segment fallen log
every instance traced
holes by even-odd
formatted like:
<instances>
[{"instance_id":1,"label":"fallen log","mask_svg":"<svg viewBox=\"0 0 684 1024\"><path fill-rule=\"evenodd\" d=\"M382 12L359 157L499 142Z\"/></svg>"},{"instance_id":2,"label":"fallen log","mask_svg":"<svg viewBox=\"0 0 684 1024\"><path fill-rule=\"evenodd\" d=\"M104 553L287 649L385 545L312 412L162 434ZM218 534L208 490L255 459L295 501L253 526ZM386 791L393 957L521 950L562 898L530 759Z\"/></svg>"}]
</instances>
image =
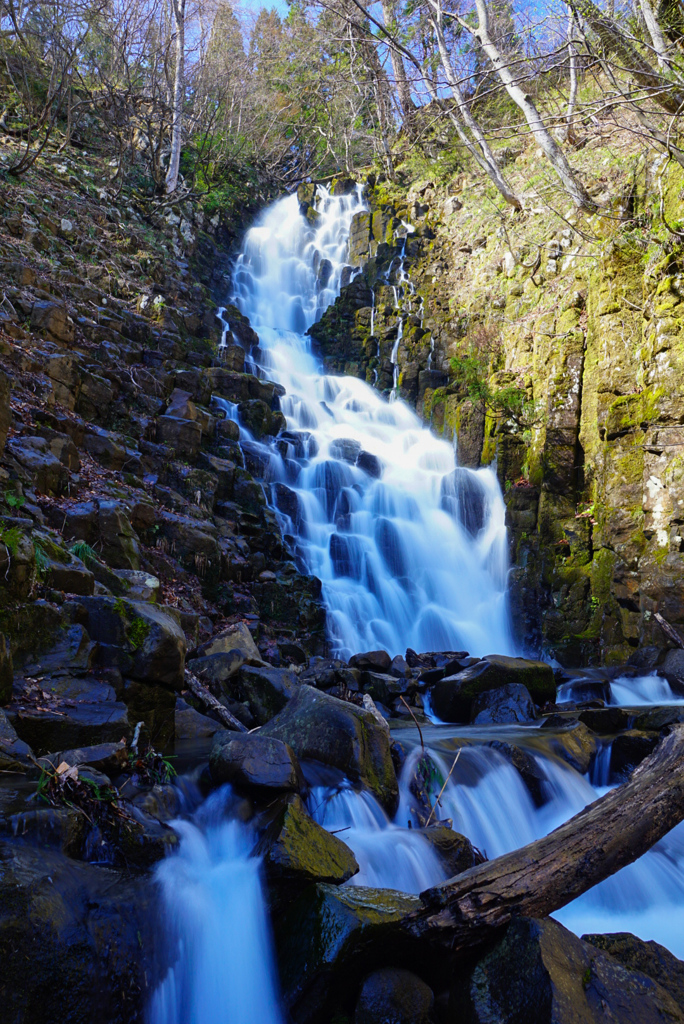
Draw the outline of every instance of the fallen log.
<instances>
[{"instance_id":1,"label":"fallen log","mask_svg":"<svg viewBox=\"0 0 684 1024\"><path fill-rule=\"evenodd\" d=\"M597 800L547 836L513 852L473 868L421 894L422 906L408 913L401 923L402 930L414 937L434 941L456 953L470 949L490 939L496 930L507 924L514 915L537 918L548 916L645 853L684 818L684 725L676 725L634 772L628 782Z\"/></svg>"},{"instance_id":2,"label":"fallen log","mask_svg":"<svg viewBox=\"0 0 684 1024\"><path fill-rule=\"evenodd\" d=\"M185 684L197 699L208 709L215 713L221 722L229 729L247 733L247 728L220 703L190 670L185 668Z\"/></svg>"}]
</instances>

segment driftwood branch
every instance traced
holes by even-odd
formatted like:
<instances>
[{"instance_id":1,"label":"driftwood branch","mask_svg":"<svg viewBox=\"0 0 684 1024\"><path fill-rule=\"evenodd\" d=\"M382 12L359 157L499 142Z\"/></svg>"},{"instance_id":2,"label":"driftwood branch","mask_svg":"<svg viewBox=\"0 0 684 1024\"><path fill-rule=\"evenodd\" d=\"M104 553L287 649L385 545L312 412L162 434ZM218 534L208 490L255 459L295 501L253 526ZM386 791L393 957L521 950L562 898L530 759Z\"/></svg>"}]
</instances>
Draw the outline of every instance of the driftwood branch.
<instances>
[{"instance_id":1,"label":"driftwood branch","mask_svg":"<svg viewBox=\"0 0 684 1024\"><path fill-rule=\"evenodd\" d=\"M660 626L666 637L680 649L684 649L684 641L679 634L667 621L659 612L654 612L654 617Z\"/></svg>"},{"instance_id":2,"label":"driftwood branch","mask_svg":"<svg viewBox=\"0 0 684 1024\"><path fill-rule=\"evenodd\" d=\"M419 939L433 939L458 954L490 939L496 929L506 925L514 915L542 917L552 913L647 852L684 818L684 725L676 725L655 750L633 773L628 782L597 800L547 836L516 851L473 868L421 894L423 906L409 913L401 924L404 931Z\"/></svg>"},{"instance_id":3,"label":"driftwood branch","mask_svg":"<svg viewBox=\"0 0 684 1024\"><path fill-rule=\"evenodd\" d=\"M247 732L246 727L221 704L190 670L185 668L185 684L197 699L208 709L215 713L220 720L227 728L241 732Z\"/></svg>"}]
</instances>

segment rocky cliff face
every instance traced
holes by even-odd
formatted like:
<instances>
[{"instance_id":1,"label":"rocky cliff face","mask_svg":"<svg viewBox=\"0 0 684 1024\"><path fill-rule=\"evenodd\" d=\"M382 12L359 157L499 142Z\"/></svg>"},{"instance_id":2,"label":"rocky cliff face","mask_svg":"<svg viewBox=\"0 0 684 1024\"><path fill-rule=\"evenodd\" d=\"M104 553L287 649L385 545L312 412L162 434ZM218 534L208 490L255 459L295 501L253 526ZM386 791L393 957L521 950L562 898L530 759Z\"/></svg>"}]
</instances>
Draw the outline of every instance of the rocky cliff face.
<instances>
[{"instance_id":1,"label":"rocky cliff face","mask_svg":"<svg viewBox=\"0 0 684 1024\"><path fill-rule=\"evenodd\" d=\"M456 442L460 464L473 467L495 461L508 506L513 571L512 604L518 635L528 649L543 649L567 664L626 661L638 647L664 644L652 612L659 610L670 622L683 624L682 453L684 449L682 246L664 227L652 198L661 190L666 221L676 221L681 207L682 173L639 159L629 181L620 167L603 177L622 198L607 204L606 213L578 223L573 213L557 217L543 204L520 217L501 216L464 175L443 186L424 180L402 187L369 181L369 212L358 215L352 229L350 264L363 268L311 332L330 368L360 376L389 394L395 378L397 391L435 431ZM482 394L506 394L506 388L522 398L523 414L511 414L504 404L482 400ZM481 367L486 388L473 387L472 364Z\"/></svg>"}]
</instances>

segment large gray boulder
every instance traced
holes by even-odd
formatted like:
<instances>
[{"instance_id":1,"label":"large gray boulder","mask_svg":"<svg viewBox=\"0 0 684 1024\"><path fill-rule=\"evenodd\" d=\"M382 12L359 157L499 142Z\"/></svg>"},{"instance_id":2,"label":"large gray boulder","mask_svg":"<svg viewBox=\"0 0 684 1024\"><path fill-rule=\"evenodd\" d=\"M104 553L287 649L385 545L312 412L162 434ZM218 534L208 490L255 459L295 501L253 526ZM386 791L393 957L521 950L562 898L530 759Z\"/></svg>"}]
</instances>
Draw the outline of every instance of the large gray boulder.
<instances>
[{"instance_id":1,"label":"large gray boulder","mask_svg":"<svg viewBox=\"0 0 684 1024\"><path fill-rule=\"evenodd\" d=\"M617 960L578 938L552 919L532 920L522 918L512 921L502 939L471 968L456 980L450 998L450 1020L466 1020L471 1024L568 1024L605 1024L609 1021L631 1024L681 1024L684 1020L684 1012L669 992L644 973L630 969Z\"/></svg>"},{"instance_id":2,"label":"large gray boulder","mask_svg":"<svg viewBox=\"0 0 684 1024\"><path fill-rule=\"evenodd\" d=\"M238 734L222 732L216 739L210 758L210 770L213 781L218 784L231 783L259 791L289 791L296 792L301 789L303 781L297 760L291 748L281 740L260 734Z\"/></svg>"},{"instance_id":3,"label":"large gray boulder","mask_svg":"<svg viewBox=\"0 0 684 1024\"><path fill-rule=\"evenodd\" d=\"M356 1006L354 1024L431 1024L434 995L429 986L413 972L399 968L384 968L372 972L364 981Z\"/></svg>"},{"instance_id":4,"label":"large gray boulder","mask_svg":"<svg viewBox=\"0 0 684 1024\"><path fill-rule=\"evenodd\" d=\"M99 643L99 657L105 664L114 665L132 679L160 684L180 691L184 683L185 653L185 636L176 618L169 612L148 602L133 602L121 598L93 597L80 599L88 614L87 628L91 638Z\"/></svg>"},{"instance_id":5,"label":"large gray boulder","mask_svg":"<svg viewBox=\"0 0 684 1024\"><path fill-rule=\"evenodd\" d=\"M268 877L273 880L300 883L322 882L334 884L342 884L358 872L359 866L352 852L341 839L327 831L310 817L300 796L293 795L286 801L265 835L261 847Z\"/></svg>"},{"instance_id":6,"label":"large gray boulder","mask_svg":"<svg viewBox=\"0 0 684 1024\"><path fill-rule=\"evenodd\" d=\"M544 662L496 655L490 655L454 675L448 676L435 683L430 692L432 709L440 719L447 722L464 723L470 722L473 702L481 693L514 684L524 686L536 704L542 705L548 702L555 702L556 688L552 667Z\"/></svg>"},{"instance_id":7,"label":"large gray boulder","mask_svg":"<svg viewBox=\"0 0 684 1024\"><path fill-rule=\"evenodd\" d=\"M275 737L289 744L299 759L312 759L339 769L353 781L363 783L389 811L394 811L398 796L398 786L390 752L389 730L368 711L304 685L300 685L286 707L262 729L261 734Z\"/></svg>"},{"instance_id":8,"label":"large gray boulder","mask_svg":"<svg viewBox=\"0 0 684 1024\"><path fill-rule=\"evenodd\" d=\"M536 713L534 704L527 688L520 684L508 684L498 689L489 690L485 691L474 698L471 708L471 723L479 725L524 723L534 721Z\"/></svg>"}]
</instances>

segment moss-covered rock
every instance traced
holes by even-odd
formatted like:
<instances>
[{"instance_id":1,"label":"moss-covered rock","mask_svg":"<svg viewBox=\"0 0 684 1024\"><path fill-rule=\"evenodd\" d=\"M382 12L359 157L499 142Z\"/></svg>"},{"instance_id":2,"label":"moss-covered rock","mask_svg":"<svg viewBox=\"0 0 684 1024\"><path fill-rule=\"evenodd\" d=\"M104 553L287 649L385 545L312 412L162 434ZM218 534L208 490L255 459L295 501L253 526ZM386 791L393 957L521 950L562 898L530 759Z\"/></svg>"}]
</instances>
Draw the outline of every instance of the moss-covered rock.
<instances>
[{"instance_id":1,"label":"moss-covered rock","mask_svg":"<svg viewBox=\"0 0 684 1024\"><path fill-rule=\"evenodd\" d=\"M391 757L389 731L368 711L301 684L284 709L262 729L262 735L273 736L289 744L299 759L313 759L337 768L354 781L363 783L389 811L393 811L398 797L398 786Z\"/></svg>"},{"instance_id":2,"label":"moss-covered rock","mask_svg":"<svg viewBox=\"0 0 684 1024\"><path fill-rule=\"evenodd\" d=\"M300 797L295 794L287 799L268 829L260 844L268 877L274 881L300 884L320 882L340 885L358 872L359 866L351 850L336 836L327 831L312 819Z\"/></svg>"}]
</instances>

